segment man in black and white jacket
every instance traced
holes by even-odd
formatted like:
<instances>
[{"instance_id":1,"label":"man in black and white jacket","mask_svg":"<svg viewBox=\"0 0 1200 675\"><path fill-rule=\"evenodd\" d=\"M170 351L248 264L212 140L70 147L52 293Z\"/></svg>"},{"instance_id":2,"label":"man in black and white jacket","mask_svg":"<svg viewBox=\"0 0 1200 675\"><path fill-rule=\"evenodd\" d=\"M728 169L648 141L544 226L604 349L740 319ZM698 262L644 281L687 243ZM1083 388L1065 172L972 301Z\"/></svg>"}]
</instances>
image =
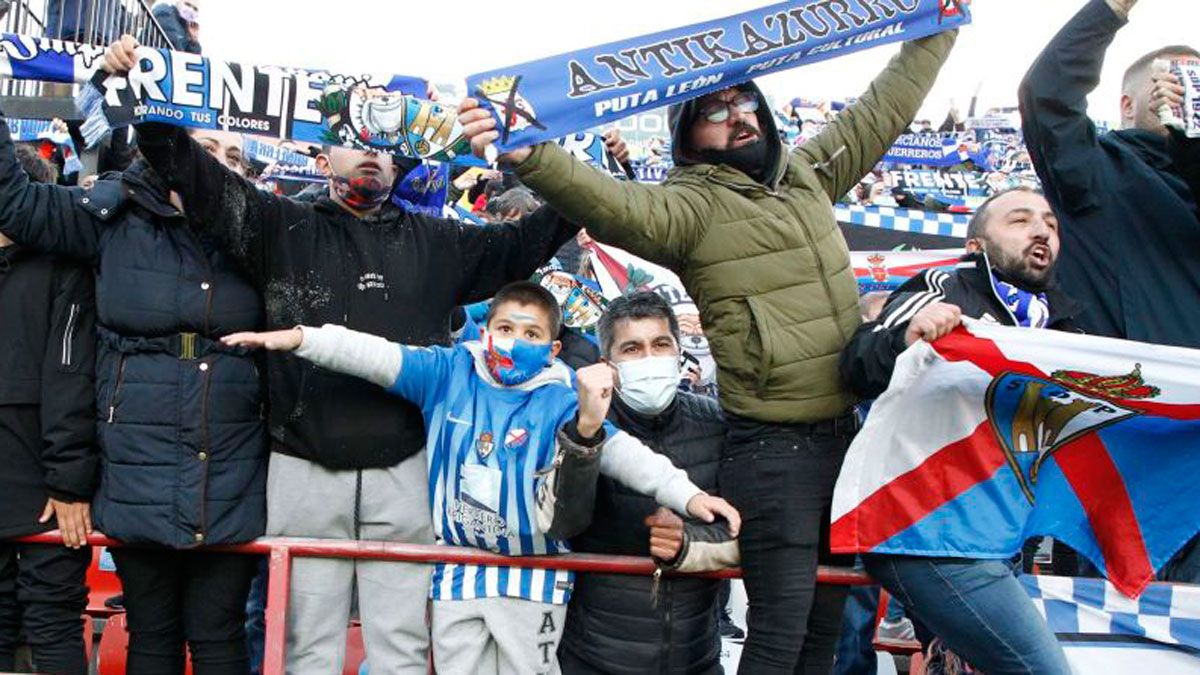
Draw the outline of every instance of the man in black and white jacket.
<instances>
[{"instance_id":1,"label":"man in black and white jacket","mask_svg":"<svg viewBox=\"0 0 1200 675\"><path fill-rule=\"evenodd\" d=\"M1055 288L1053 271L1060 247L1057 218L1042 193L1022 187L995 195L981 206L968 226L966 254L952 272L929 270L913 278L890 296L879 318L860 327L841 357L841 373L852 389L863 398L876 398L888 388L898 355L918 340L933 341L951 332L966 317L1012 326L1073 331L1077 305ZM862 556L868 573L904 604L906 611L944 641L949 648L983 672L1064 675L1070 672L1059 644L1004 561L873 554ZM946 597L958 597L957 603L946 603Z\"/></svg>"},{"instance_id":2,"label":"man in black and white jacket","mask_svg":"<svg viewBox=\"0 0 1200 675\"><path fill-rule=\"evenodd\" d=\"M954 329L963 316L999 324L1076 331L1075 318L1081 307L1055 287L1053 272L1059 249L1058 222L1041 192L1026 188L1018 188L994 195L975 214L968 228L966 252L954 270L929 269L914 277L890 295L877 320L861 326L841 357L841 373L854 392L867 399L876 398L888 387L897 356L920 338L931 342Z\"/></svg>"}]
</instances>

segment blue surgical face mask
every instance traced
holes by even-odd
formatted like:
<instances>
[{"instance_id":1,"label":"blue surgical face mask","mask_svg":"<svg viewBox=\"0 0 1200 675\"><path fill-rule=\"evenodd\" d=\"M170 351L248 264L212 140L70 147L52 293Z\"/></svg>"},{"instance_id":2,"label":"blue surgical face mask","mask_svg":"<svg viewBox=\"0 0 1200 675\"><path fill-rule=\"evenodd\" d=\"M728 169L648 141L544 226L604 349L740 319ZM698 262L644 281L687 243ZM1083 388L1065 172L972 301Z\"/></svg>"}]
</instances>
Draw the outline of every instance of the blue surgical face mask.
<instances>
[{"instance_id":1,"label":"blue surgical face mask","mask_svg":"<svg viewBox=\"0 0 1200 675\"><path fill-rule=\"evenodd\" d=\"M552 343L538 344L515 338L498 337L484 331L481 337L485 352L485 360L488 370L497 381L506 386L512 386L527 382L552 363Z\"/></svg>"}]
</instances>

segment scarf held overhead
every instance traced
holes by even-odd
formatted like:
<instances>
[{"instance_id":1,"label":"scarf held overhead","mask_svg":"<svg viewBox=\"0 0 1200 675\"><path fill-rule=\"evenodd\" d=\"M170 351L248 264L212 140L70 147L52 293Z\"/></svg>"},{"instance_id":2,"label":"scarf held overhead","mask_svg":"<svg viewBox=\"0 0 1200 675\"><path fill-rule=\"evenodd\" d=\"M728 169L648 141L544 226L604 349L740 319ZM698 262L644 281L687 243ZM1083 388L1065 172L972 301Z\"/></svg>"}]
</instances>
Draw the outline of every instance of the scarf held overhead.
<instances>
[{"instance_id":1,"label":"scarf held overhead","mask_svg":"<svg viewBox=\"0 0 1200 675\"><path fill-rule=\"evenodd\" d=\"M502 132L498 146L502 151L530 145L608 123L644 111L720 90L760 76L893 42L915 40L971 22L966 0L822 0L780 3L720 19L590 48L468 76L468 91L494 110Z\"/></svg>"},{"instance_id":2,"label":"scarf held overhead","mask_svg":"<svg viewBox=\"0 0 1200 675\"><path fill-rule=\"evenodd\" d=\"M360 149L372 149L417 158L475 163L457 120L457 108L426 100L427 81L409 76L338 73L332 71L245 65L220 61L185 52L139 47L136 67L126 76L110 76L102 70L103 47L4 33L0 37L0 76L14 79L87 84L80 98L83 110L90 115L85 134L92 141L109 129L140 121L154 121L192 128L215 129Z\"/></svg>"}]
</instances>

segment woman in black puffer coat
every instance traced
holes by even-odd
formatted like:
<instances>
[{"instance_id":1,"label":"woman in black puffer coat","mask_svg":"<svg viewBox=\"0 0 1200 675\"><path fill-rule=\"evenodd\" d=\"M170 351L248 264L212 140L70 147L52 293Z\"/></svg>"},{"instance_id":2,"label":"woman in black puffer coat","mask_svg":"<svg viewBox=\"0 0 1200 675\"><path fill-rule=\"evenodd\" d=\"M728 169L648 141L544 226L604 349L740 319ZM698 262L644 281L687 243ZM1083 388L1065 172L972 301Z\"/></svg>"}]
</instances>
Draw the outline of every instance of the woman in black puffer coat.
<instances>
[{"instance_id":1,"label":"woman in black puffer coat","mask_svg":"<svg viewBox=\"0 0 1200 675\"><path fill-rule=\"evenodd\" d=\"M263 416L263 385L253 356L220 345L220 335L261 327L263 305L257 293L231 270L217 250L192 232L185 214L173 204L165 185L143 162L98 181L90 191L31 183L17 162L6 123L0 123L0 231L26 247L82 261L95 268L98 324L96 388L98 436L102 454L100 484L93 507L96 528L128 545L113 551L123 587L130 636L128 673L183 673L185 641L189 645L196 675L249 672L243 631L245 601L257 561L249 556L204 552L202 546L247 542L263 534L265 524L266 437Z\"/></svg>"}]
</instances>

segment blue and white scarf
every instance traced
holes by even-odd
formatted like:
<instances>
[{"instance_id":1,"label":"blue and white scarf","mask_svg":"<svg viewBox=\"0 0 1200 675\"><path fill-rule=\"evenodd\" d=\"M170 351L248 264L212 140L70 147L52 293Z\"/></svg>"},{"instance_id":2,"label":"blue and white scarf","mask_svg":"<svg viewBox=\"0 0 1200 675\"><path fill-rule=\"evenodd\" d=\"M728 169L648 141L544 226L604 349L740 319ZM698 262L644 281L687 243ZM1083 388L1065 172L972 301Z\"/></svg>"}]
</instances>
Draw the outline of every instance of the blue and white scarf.
<instances>
[{"instance_id":1,"label":"blue and white scarf","mask_svg":"<svg viewBox=\"0 0 1200 675\"><path fill-rule=\"evenodd\" d=\"M996 278L993 274L992 279L994 287L998 296L1010 311L1019 326L1037 328L1044 328L1048 324L1050 314L1049 305L1045 293L1033 293Z\"/></svg>"}]
</instances>

